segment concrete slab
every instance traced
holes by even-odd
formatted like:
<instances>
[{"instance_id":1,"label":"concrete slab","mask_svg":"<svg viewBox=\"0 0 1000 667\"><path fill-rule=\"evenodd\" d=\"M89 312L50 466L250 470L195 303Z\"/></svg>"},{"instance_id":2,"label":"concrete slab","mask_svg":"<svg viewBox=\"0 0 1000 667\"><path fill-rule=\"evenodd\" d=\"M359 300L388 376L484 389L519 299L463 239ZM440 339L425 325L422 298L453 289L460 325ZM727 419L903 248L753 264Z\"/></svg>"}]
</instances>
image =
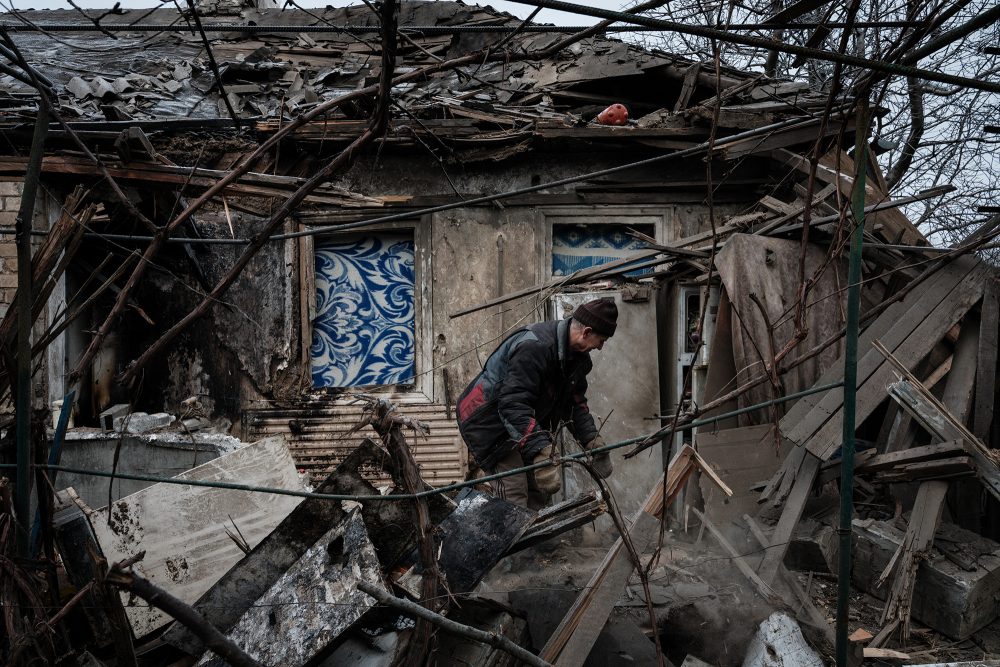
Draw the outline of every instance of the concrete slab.
<instances>
[{"instance_id":1,"label":"concrete slab","mask_svg":"<svg viewBox=\"0 0 1000 667\"><path fill-rule=\"evenodd\" d=\"M173 477L246 445L241 440L223 433L200 432L189 436L183 432L142 435L119 435L95 429L70 429L66 434L61 456L61 465L74 468L105 471L112 469L115 451L120 445L117 469L120 473ZM106 478L60 471L57 480L57 488L73 487L86 504L96 508L108 504L109 484L113 501L152 486L155 482L119 479L111 482Z\"/></svg>"},{"instance_id":2,"label":"concrete slab","mask_svg":"<svg viewBox=\"0 0 1000 667\"><path fill-rule=\"evenodd\" d=\"M252 548L276 527L303 499L297 497L255 492L160 483L114 502L110 507L95 511L88 517L104 556L112 563L146 550L146 557L134 566L138 573L188 604L193 603L244 555L226 532L226 527L233 531L233 522ZM282 438L274 437L249 445L177 476L181 479L224 481L294 490L304 490L290 453ZM165 625L171 618L157 609L123 594L128 617L136 636L141 637Z\"/></svg>"},{"instance_id":3,"label":"concrete slab","mask_svg":"<svg viewBox=\"0 0 1000 667\"><path fill-rule=\"evenodd\" d=\"M951 540L961 540L963 550L974 554L975 571L966 571L933 548L917 569L911 612L914 619L956 640L963 640L998 617L1000 610L996 602L1000 597L1000 545L969 531L943 523ZM875 584L902 540L905 532L887 521L855 520L853 524L854 532L854 565L851 583L883 600L889 587Z\"/></svg>"},{"instance_id":4,"label":"concrete slab","mask_svg":"<svg viewBox=\"0 0 1000 667\"><path fill-rule=\"evenodd\" d=\"M262 663L271 667L299 667L318 657L329 644L352 625L375 604L375 600L357 589L357 581L363 580L383 588L380 565L373 546L367 535L361 513L355 509L346 519L323 536L244 614L229 634L229 638L239 647ZM221 667L226 663L212 653L206 653L198 663L199 667Z\"/></svg>"}]
</instances>

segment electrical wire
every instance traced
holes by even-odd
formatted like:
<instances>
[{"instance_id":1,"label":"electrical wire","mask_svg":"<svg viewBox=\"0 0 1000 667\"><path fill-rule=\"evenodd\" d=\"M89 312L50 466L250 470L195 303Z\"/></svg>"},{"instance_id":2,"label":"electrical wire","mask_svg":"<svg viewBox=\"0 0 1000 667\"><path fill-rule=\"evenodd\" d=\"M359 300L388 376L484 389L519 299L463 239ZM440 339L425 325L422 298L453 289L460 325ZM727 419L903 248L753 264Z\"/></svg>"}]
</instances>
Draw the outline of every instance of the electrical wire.
<instances>
[{"instance_id":1,"label":"electrical wire","mask_svg":"<svg viewBox=\"0 0 1000 667\"><path fill-rule=\"evenodd\" d=\"M77 468L59 465L33 464L34 469L47 470L100 477L189 486L225 489L335 501L408 501L443 494L503 478L576 460L584 459L657 438L668 436L663 429L590 450L583 451L466 481L413 493L374 495L329 494L227 482L184 479ZM681 432L717 422L762 407L756 404L731 412L692 421L675 427L672 432ZM777 399L767 405L783 402L841 387L842 381L815 387ZM16 464L0 464L0 469L16 467Z\"/></svg>"}]
</instances>

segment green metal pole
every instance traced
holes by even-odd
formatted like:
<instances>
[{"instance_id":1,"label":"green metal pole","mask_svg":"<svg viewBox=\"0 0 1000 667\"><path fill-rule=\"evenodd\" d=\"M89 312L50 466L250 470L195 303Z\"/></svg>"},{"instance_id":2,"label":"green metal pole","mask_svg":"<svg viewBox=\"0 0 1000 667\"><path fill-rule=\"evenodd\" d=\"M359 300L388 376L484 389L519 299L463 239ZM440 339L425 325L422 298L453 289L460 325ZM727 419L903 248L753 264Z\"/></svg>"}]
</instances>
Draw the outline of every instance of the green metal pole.
<instances>
[{"instance_id":1,"label":"green metal pole","mask_svg":"<svg viewBox=\"0 0 1000 667\"><path fill-rule=\"evenodd\" d=\"M31 482L30 472L31 458L31 435L30 430L31 398L30 393L31 371L31 339L33 290L31 277L31 230L43 154L43 148L48 129L48 106L43 94L39 95L37 116L16 226L17 254L18 258L17 323L17 344L15 421L16 429L16 477L15 510L17 522L16 539L16 552L19 557L27 558L30 550L29 521Z\"/></svg>"},{"instance_id":2,"label":"green metal pole","mask_svg":"<svg viewBox=\"0 0 1000 667\"><path fill-rule=\"evenodd\" d=\"M854 459L855 451L857 363L861 274L862 245L863 241L868 132L868 101L863 98L859 100L856 123L855 152L856 172L852 194L852 208L855 226L851 241L848 281L847 323L845 345L842 464L840 496L839 557L836 629L836 662L838 667L846 667L848 663L848 619L851 569L851 530L853 515Z\"/></svg>"}]
</instances>

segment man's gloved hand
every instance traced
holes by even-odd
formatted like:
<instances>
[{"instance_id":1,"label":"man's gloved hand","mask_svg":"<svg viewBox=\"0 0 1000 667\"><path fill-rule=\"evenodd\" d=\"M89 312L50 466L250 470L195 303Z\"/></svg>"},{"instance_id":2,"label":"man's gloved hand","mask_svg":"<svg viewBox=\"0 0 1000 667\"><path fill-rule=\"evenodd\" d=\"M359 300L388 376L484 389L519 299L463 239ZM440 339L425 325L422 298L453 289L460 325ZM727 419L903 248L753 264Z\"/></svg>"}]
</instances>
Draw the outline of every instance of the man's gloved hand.
<instances>
[{"instance_id":1,"label":"man's gloved hand","mask_svg":"<svg viewBox=\"0 0 1000 667\"><path fill-rule=\"evenodd\" d=\"M549 495L552 495L559 491L561 487L559 466L555 465L534 470L534 477L536 485L539 490ZM552 456L553 448L551 444L541 450L534 458L532 464L550 460Z\"/></svg>"},{"instance_id":2,"label":"man's gloved hand","mask_svg":"<svg viewBox=\"0 0 1000 667\"><path fill-rule=\"evenodd\" d=\"M609 478L613 471L613 466L608 452L603 452L594 455L592 461L592 466L595 472L603 479ZM584 449L588 451L596 449L603 448L606 444L601 436L598 435L585 445Z\"/></svg>"}]
</instances>

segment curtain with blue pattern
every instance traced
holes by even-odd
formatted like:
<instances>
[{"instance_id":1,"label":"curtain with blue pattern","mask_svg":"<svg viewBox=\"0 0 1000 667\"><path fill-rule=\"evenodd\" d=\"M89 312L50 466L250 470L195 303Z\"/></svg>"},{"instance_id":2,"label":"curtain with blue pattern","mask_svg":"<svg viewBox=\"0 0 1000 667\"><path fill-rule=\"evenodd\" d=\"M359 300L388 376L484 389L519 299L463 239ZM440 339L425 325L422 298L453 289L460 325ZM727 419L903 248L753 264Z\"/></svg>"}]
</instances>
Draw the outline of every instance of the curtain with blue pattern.
<instances>
[{"instance_id":1,"label":"curtain with blue pattern","mask_svg":"<svg viewBox=\"0 0 1000 667\"><path fill-rule=\"evenodd\" d=\"M380 234L318 244L315 256L316 316L313 322L313 339L311 351L313 386L324 387L404 384L413 382L415 353L414 334L415 309L414 298L414 243L411 236Z\"/></svg>"},{"instance_id":2,"label":"curtain with blue pattern","mask_svg":"<svg viewBox=\"0 0 1000 667\"><path fill-rule=\"evenodd\" d=\"M625 226L609 224L557 224L552 227L552 275L557 276L569 275L579 270L621 259L647 247L646 243L628 234ZM656 234L652 225L635 225L636 229L650 236ZM651 268L627 273L628 276L642 275L651 272Z\"/></svg>"}]
</instances>

